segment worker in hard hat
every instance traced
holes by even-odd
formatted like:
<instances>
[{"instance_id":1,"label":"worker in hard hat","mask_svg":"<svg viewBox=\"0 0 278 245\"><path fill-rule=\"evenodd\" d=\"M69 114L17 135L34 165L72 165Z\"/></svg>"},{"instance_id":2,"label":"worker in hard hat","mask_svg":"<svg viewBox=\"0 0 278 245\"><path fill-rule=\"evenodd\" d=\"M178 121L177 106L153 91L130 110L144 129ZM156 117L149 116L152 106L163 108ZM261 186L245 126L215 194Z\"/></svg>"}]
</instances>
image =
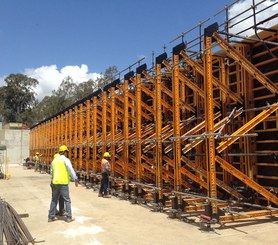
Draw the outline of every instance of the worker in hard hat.
<instances>
[{"instance_id":1,"label":"worker in hard hat","mask_svg":"<svg viewBox=\"0 0 278 245\"><path fill-rule=\"evenodd\" d=\"M107 198L111 196L108 195L108 191L109 177L111 169L109 161L110 161L111 156L109 152L105 152L101 161L101 172L102 176L100 189L99 193L99 197L103 197Z\"/></svg>"},{"instance_id":2,"label":"worker in hard hat","mask_svg":"<svg viewBox=\"0 0 278 245\"><path fill-rule=\"evenodd\" d=\"M40 161L40 156L41 156L39 152L36 152L35 156L34 157L35 167L34 171L37 171L39 167Z\"/></svg>"},{"instance_id":3,"label":"worker in hard hat","mask_svg":"<svg viewBox=\"0 0 278 245\"><path fill-rule=\"evenodd\" d=\"M55 214L59 216L66 216L64 201L63 197L60 194L59 201L59 205L58 203L59 209L58 211L56 208ZM57 153L53 156L53 160L61 155L58 153ZM51 185L50 183L51 188L51 190L53 186L52 181L51 179ZM52 166L52 163L51 164Z\"/></svg>"},{"instance_id":4,"label":"worker in hard hat","mask_svg":"<svg viewBox=\"0 0 278 245\"><path fill-rule=\"evenodd\" d=\"M75 220L72 216L71 203L69 192L69 184L70 180L74 181L77 188L78 186L78 179L74 170L71 162L68 158L68 154L69 150L67 146L63 145L59 147L59 157L54 158L52 162L50 171L52 175L52 198L48 218L48 222L52 222L58 219L55 216L56 207L60 196L64 199L66 211L66 222L71 222Z\"/></svg>"}]
</instances>

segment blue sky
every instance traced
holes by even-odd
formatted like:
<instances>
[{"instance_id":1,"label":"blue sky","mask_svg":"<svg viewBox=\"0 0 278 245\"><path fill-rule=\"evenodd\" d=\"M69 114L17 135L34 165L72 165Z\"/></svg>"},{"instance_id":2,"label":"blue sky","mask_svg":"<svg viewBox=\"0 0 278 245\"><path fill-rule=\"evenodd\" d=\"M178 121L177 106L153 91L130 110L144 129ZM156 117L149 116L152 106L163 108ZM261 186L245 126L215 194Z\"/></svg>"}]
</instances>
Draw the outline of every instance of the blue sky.
<instances>
[{"instance_id":1,"label":"blue sky","mask_svg":"<svg viewBox=\"0 0 278 245\"><path fill-rule=\"evenodd\" d=\"M116 65L120 71L144 56L147 64L151 64L151 54L153 50L156 56L163 52L163 44L167 45L167 52L170 52L172 47L178 44L178 41L171 44L168 43L182 32L188 30L233 2L233 0L214 1L204 0L187 1L183 0L92 0L0 0L0 77L2 78L11 73L27 73L26 69L33 71L42 67L54 67L59 74L64 67L74 67L78 70L83 65L83 71L88 74L101 73L109 66Z\"/></svg>"}]
</instances>

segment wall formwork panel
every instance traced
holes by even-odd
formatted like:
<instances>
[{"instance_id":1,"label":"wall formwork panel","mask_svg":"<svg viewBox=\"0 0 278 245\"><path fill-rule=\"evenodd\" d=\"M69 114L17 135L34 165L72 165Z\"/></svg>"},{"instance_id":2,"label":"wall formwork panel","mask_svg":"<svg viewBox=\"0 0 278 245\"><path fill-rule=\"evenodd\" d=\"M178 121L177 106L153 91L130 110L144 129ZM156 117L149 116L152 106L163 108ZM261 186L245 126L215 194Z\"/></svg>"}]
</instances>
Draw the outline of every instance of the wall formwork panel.
<instances>
[{"instance_id":1,"label":"wall formwork panel","mask_svg":"<svg viewBox=\"0 0 278 245\"><path fill-rule=\"evenodd\" d=\"M218 211L219 201L231 199L277 206L278 178L278 106L277 102L278 86L278 50L277 45L268 45L268 51L264 43L248 39L232 45L216 31L204 37L201 56L192 56L183 43L173 48L170 58L166 52L156 57L154 66L147 70L145 64L137 67L136 71L127 73L122 80L117 80L50 118L43 121L31 129L30 142L31 155L38 151L42 153L43 161L49 165L53 156L61 144L66 144L70 150L70 157L77 172L89 180L91 176L101 172L100 164L103 153L107 151L111 154L112 178L124 180L128 183L139 183L156 187L159 200L171 194L177 195L177 205L182 205L187 199L182 197L187 189L209 197L212 215L216 215ZM277 44L278 26L273 26L270 32L266 30L260 34L262 39ZM212 52L215 46L219 47L217 51ZM223 220L230 220L225 215ZM131 188L128 184L124 188ZM249 214L254 217L258 214Z\"/></svg>"}]
</instances>

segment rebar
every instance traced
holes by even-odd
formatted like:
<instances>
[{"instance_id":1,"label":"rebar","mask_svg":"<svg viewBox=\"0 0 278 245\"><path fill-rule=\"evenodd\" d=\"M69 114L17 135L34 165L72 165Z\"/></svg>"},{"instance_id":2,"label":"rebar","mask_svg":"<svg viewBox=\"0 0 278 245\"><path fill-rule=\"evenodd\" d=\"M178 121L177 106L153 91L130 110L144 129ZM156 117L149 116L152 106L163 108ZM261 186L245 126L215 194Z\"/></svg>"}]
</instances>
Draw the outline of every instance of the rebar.
<instances>
[{"instance_id":1,"label":"rebar","mask_svg":"<svg viewBox=\"0 0 278 245\"><path fill-rule=\"evenodd\" d=\"M12 206L6 202L1 199L0 200L0 244L3 245L5 240L8 245L17 244L23 245L31 243L34 244L40 242L44 242L42 241L35 241L28 229L22 220L20 216Z\"/></svg>"}]
</instances>

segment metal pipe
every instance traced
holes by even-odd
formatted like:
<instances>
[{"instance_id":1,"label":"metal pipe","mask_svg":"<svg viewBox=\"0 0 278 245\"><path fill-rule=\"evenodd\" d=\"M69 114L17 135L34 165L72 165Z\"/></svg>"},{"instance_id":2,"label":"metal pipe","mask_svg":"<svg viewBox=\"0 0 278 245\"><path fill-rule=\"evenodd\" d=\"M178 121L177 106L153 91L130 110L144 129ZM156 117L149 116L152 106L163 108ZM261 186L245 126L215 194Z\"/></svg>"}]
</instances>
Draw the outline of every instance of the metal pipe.
<instances>
[{"instance_id":1,"label":"metal pipe","mask_svg":"<svg viewBox=\"0 0 278 245\"><path fill-rule=\"evenodd\" d=\"M242 15L252 9L252 5L251 7L241 12L237 15L234 16L230 19L228 20L231 21ZM247 17L243 19L242 19L231 26L229 27L231 28L245 20L252 17L252 15L251 15ZM255 7L258 6L264 2L268 0L264 0L260 2L255 5Z\"/></svg>"},{"instance_id":2,"label":"metal pipe","mask_svg":"<svg viewBox=\"0 0 278 245\"><path fill-rule=\"evenodd\" d=\"M180 38L181 37L185 36L185 35L194 30L201 25L202 25L210 20L210 18L209 18L205 20L204 21L199 23L199 24L192 28L187 31L184 32L179 35L175 38L168 43L171 43Z\"/></svg>"},{"instance_id":3,"label":"metal pipe","mask_svg":"<svg viewBox=\"0 0 278 245\"><path fill-rule=\"evenodd\" d=\"M250 134L246 134L232 135L227 135L221 136L218 138L231 138L246 137L255 137L259 135L256 133L252 133Z\"/></svg>"},{"instance_id":4,"label":"metal pipe","mask_svg":"<svg viewBox=\"0 0 278 245\"><path fill-rule=\"evenodd\" d=\"M255 204L248 203L244 202L231 201L231 203L243 205L253 207L262 209L266 209L278 211L278 208L275 208L270 206L266 206Z\"/></svg>"},{"instance_id":5,"label":"metal pipe","mask_svg":"<svg viewBox=\"0 0 278 245\"><path fill-rule=\"evenodd\" d=\"M240 35L236 34L228 33L222 31L218 31L218 33L232 37L235 37L244 39L252 41L260 42L273 45L278 46L278 43L273 42L269 41L267 41L260 39L253 38L247 37Z\"/></svg>"},{"instance_id":6,"label":"metal pipe","mask_svg":"<svg viewBox=\"0 0 278 245\"><path fill-rule=\"evenodd\" d=\"M219 202L226 203L228 202L220 199L212 198L211 198L207 196L204 196L197 194L187 192L171 191L174 194L181 195L185 197L194 197L199 198L210 201L214 201Z\"/></svg>"},{"instance_id":7,"label":"metal pipe","mask_svg":"<svg viewBox=\"0 0 278 245\"><path fill-rule=\"evenodd\" d=\"M183 139L186 138L184 139L191 138L199 138L197 137L205 138L211 136L216 136L220 134L218 133L214 133L212 134L204 134L190 135L186 136L172 137L168 138L171 140L179 139Z\"/></svg>"}]
</instances>

